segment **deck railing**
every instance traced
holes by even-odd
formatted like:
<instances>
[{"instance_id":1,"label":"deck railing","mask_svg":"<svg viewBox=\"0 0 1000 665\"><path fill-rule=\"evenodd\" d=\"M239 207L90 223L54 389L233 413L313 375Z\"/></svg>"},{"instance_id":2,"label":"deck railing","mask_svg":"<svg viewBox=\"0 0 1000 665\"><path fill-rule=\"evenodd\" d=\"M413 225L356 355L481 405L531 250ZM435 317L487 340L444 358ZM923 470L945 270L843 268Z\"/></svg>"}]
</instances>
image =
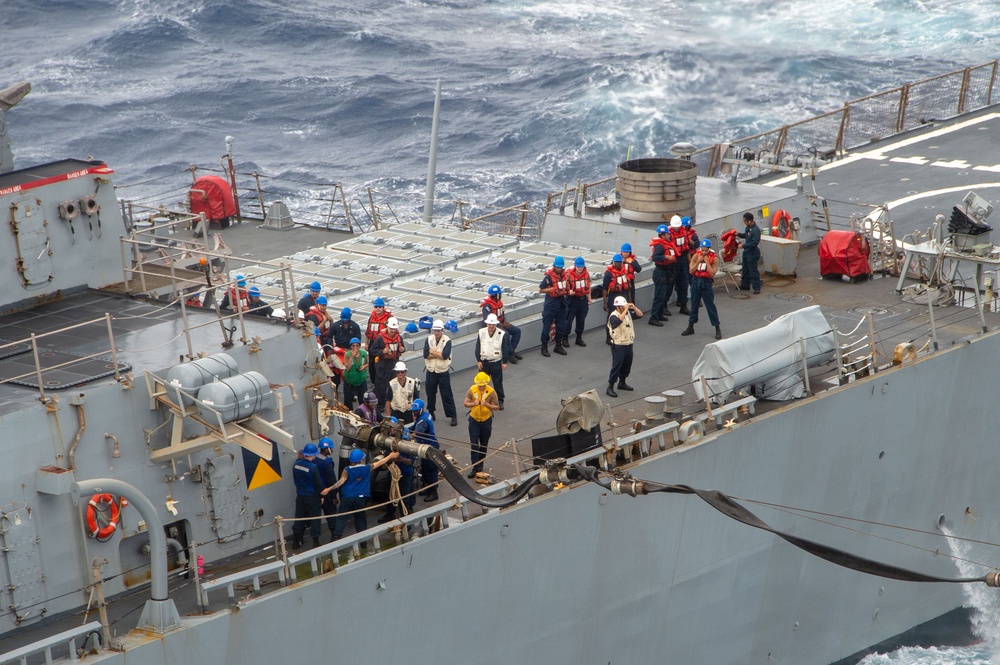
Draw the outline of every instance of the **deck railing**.
<instances>
[{"instance_id":1,"label":"deck railing","mask_svg":"<svg viewBox=\"0 0 1000 665\"><path fill-rule=\"evenodd\" d=\"M751 136L713 145L697 151L691 158L699 164L702 175L719 176L727 147L731 147L736 157L753 161L762 159L780 164L802 157L834 158L850 150L932 122L989 106L993 103L993 91L997 83L998 60L946 73L846 102L842 108ZM750 179L758 175L752 168L738 174L739 179Z\"/></svg>"}]
</instances>

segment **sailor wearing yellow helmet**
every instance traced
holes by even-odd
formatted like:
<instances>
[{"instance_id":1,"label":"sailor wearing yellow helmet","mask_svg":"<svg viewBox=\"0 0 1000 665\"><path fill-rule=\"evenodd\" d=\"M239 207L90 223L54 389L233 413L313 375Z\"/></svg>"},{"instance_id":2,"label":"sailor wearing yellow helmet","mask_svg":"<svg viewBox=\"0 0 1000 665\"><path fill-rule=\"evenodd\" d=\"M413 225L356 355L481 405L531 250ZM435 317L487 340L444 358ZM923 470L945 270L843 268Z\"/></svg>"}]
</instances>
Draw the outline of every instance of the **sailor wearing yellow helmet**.
<instances>
[{"instance_id":1,"label":"sailor wearing yellow helmet","mask_svg":"<svg viewBox=\"0 0 1000 665\"><path fill-rule=\"evenodd\" d=\"M492 422L494 414L500 407L499 401L496 391L489 385L490 377L487 373L480 371L474 378L474 383L467 392L464 401L464 406L470 409L469 416L469 431L471 446L471 457L472 467L467 474L467 478L473 478L477 472L483 470L482 460L486 455L488 443L492 432Z\"/></svg>"}]
</instances>

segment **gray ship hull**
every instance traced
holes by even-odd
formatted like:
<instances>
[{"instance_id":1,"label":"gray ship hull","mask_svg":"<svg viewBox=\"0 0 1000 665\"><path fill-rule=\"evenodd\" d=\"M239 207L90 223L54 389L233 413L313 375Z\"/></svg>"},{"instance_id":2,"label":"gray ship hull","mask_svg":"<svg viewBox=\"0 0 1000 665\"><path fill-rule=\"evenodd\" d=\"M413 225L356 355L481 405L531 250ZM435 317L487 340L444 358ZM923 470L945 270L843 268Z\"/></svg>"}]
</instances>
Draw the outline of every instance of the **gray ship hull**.
<instances>
[{"instance_id":1,"label":"gray ship hull","mask_svg":"<svg viewBox=\"0 0 1000 665\"><path fill-rule=\"evenodd\" d=\"M206 617L186 619L183 628L153 639L129 637L127 662L152 665L186 662L239 663L335 657L348 662L491 663L530 662L565 663L831 663L962 605L962 588L890 581L845 570L813 558L777 538L729 521L694 497L658 496L639 499L609 495L593 485L553 492L522 506L490 513L353 564L352 570L300 583ZM991 365L1000 350L1000 335L992 334L970 344L789 406L728 432L643 460L632 470L637 477L726 489L731 495L888 524L902 524L933 531L941 514L949 528L963 537L995 541L998 525L989 513L997 498L992 473L1000 454L990 443L998 423L976 405L993 384ZM957 574L950 559L934 555L942 540L929 535L915 538L927 551L918 552L860 534L834 529L838 547L948 578ZM758 508L772 523L805 538L829 539L831 530L821 524L791 520ZM913 417L915 412L945 394L950 407L931 419ZM104 657L107 662L126 662L124 653Z\"/></svg>"}]
</instances>

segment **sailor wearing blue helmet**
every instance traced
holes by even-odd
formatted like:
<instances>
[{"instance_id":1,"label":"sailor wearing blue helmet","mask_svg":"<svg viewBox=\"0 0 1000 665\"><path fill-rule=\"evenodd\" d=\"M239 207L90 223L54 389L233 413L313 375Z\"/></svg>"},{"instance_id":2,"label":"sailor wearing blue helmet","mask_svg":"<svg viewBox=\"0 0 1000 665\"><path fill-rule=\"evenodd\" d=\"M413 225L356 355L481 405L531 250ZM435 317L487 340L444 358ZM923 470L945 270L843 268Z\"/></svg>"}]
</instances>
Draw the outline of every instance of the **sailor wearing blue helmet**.
<instances>
[{"instance_id":1,"label":"sailor wearing blue helmet","mask_svg":"<svg viewBox=\"0 0 1000 665\"><path fill-rule=\"evenodd\" d=\"M303 546L304 532L308 525L314 548L319 545L320 531L320 517L322 510L322 498L325 494L325 488L316 459L319 453L317 445L309 442L302 449L301 456L293 466L293 480L296 488L295 521L292 528L292 547L296 550Z\"/></svg>"},{"instance_id":2,"label":"sailor wearing blue helmet","mask_svg":"<svg viewBox=\"0 0 1000 665\"><path fill-rule=\"evenodd\" d=\"M614 254L611 262L605 269L602 280L603 308L607 320L614 309L613 303L615 298L619 296L629 299L629 273L624 263L624 258L622 254ZM610 333L606 327L606 344L612 344ZM627 244L622 247L632 247Z\"/></svg>"},{"instance_id":3,"label":"sailor wearing blue helmet","mask_svg":"<svg viewBox=\"0 0 1000 665\"><path fill-rule=\"evenodd\" d=\"M332 331L333 341L335 346L343 349L349 349L352 338L361 338L361 332L360 326L352 320L352 311L349 307L345 307L341 310L339 320L332 327Z\"/></svg>"},{"instance_id":4,"label":"sailor wearing blue helmet","mask_svg":"<svg viewBox=\"0 0 1000 665\"><path fill-rule=\"evenodd\" d=\"M383 465L396 460L399 456L399 452L392 452L373 464L366 464L364 452L358 449L353 449L349 457L350 465L342 471L340 478L335 484L325 490L324 493L333 492L340 488L341 497L338 514L332 536L332 541L341 538L349 516L353 514L355 530L358 534L368 529L365 509L371 494L371 476L373 471ZM362 542L360 547L365 550L368 543Z\"/></svg>"},{"instance_id":5,"label":"sailor wearing blue helmet","mask_svg":"<svg viewBox=\"0 0 1000 665\"><path fill-rule=\"evenodd\" d=\"M661 224L657 229L657 236L649 242L652 249L651 259L654 265L653 276L654 292L652 305L649 311L649 325L662 327L664 318L670 314L666 304L678 278L678 269L677 265L680 260L680 251L671 239L669 227ZM679 226L680 220L678 216L677 221Z\"/></svg>"},{"instance_id":6,"label":"sailor wearing blue helmet","mask_svg":"<svg viewBox=\"0 0 1000 665\"><path fill-rule=\"evenodd\" d=\"M232 285L227 288L220 304L220 309L227 310L232 306L245 311L249 306L249 297L246 288L246 278L241 274L237 274Z\"/></svg>"},{"instance_id":7,"label":"sailor wearing blue helmet","mask_svg":"<svg viewBox=\"0 0 1000 665\"><path fill-rule=\"evenodd\" d=\"M392 312L386 308L384 299L380 297L376 297L373 302L373 309L368 319L364 334L366 342L366 348L372 361L369 365L369 377L374 385L376 378L376 371L377 367L374 361L375 356L372 353L374 342L385 329L390 318L392 318Z\"/></svg>"},{"instance_id":8,"label":"sailor wearing blue helmet","mask_svg":"<svg viewBox=\"0 0 1000 665\"><path fill-rule=\"evenodd\" d=\"M356 401L360 406L363 402L367 387L369 356L367 350L361 348L361 341L358 335L354 335L348 342L344 360L344 403L351 409Z\"/></svg>"},{"instance_id":9,"label":"sailor wearing blue helmet","mask_svg":"<svg viewBox=\"0 0 1000 665\"><path fill-rule=\"evenodd\" d=\"M502 288L498 285L491 285L487 291L487 297L480 302L483 321L483 326L489 314L494 314L498 319L500 328L507 334L509 347L509 359L512 364L516 364L520 360L524 358L516 352L521 336L521 330L506 319L502 297Z\"/></svg>"},{"instance_id":10,"label":"sailor wearing blue helmet","mask_svg":"<svg viewBox=\"0 0 1000 665\"><path fill-rule=\"evenodd\" d=\"M583 257L577 256L574 261L574 267L566 271L570 292L568 301L567 322L567 337L562 340L564 347L568 345L568 335L575 323L575 345L583 347L587 346L582 336L585 329L585 322L591 302L591 279Z\"/></svg>"},{"instance_id":11,"label":"sailor wearing blue helmet","mask_svg":"<svg viewBox=\"0 0 1000 665\"><path fill-rule=\"evenodd\" d=\"M273 315L273 308L266 302L261 299L261 293L258 287L252 286L247 290L249 314L264 317L269 317Z\"/></svg>"},{"instance_id":12,"label":"sailor wearing blue helmet","mask_svg":"<svg viewBox=\"0 0 1000 665\"><path fill-rule=\"evenodd\" d=\"M620 256L622 256L623 264L627 272L629 283L629 289L627 294L625 294L629 302L635 302L635 274L641 272L642 268L635 256L629 243L624 243L621 247L620 252Z\"/></svg>"},{"instance_id":13,"label":"sailor wearing blue helmet","mask_svg":"<svg viewBox=\"0 0 1000 665\"><path fill-rule=\"evenodd\" d=\"M692 335L694 331L693 325L698 322L699 304L703 301L711 323L715 328L715 339L722 339L722 335L718 313L714 300L713 281L718 269L719 263L718 257L714 252L709 239L701 240L700 247L690 256L690 270L692 278L691 293L691 310L687 327L681 334L685 336Z\"/></svg>"},{"instance_id":14,"label":"sailor wearing blue helmet","mask_svg":"<svg viewBox=\"0 0 1000 665\"><path fill-rule=\"evenodd\" d=\"M298 301L297 308L302 312L303 316L316 304L316 299L320 296L322 288L320 283L317 281L312 281L306 294Z\"/></svg>"},{"instance_id":15,"label":"sailor wearing blue helmet","mask_svg":"<svg viewBox=\"0 0 1000 665\"><path fill-rule=\"evenodd\" d=\"M324 488L335 484L338 477L333 451L333 441L327 437L322 437L318 442L319 455L314 460L318 468ZM337 498L335 493L328 493L322 496L322 512L326 519L331 535L335 527L336 508Z\"/></svg>"},{"instance_id":16,"label":"sailor wearing blue helmet","mask_svg":"<svg viewBox=\"0 0 1000 665\"><path fill-rule=\"evenodd\" d=\"M327 298L321 295L316 298L315 303L309 310L304 317L304 321L312 328L319 331L317 335L319 344L324 346L332 343L332 327L333 323L327 311Z\"/></svg>"},{"instance_id":17,"label":"sailor wearing blue helmet","mask_svg":"<svg viewBox=\"0 0 1000 665\"><path fill-rule=\"evenodd\" d=\"M551 267L545 273L539 287L539 292L545 294L542 316L541 345L541 356L549 357L548 343L550 339L551 328L555 325L555 345L554 352L560 355L567 355L562 341L569 335L568 306L568 300L570 292L570 286L565 274L565 262L562 256L556 256Z\"/></svg>"},{"instance_id":18,"label":"sailor wearing blue helmet","mask_svg":"<svg viewBox=\"0 0 1000 665\"><path fill-rule=\"evenodd\" d=\"M413 433L413 439L415 443L429 445L436 449L440 449L440 445L437 439L433 419L424 407L422 400L417 399L411 406L414 418L412 429ZM424 488L418 493L425 497L425 502L430 502L438 500L437 484L439 476L437 467L431 460L425 459L420 462L420 474Z\"/></svg>"}]
</instances>

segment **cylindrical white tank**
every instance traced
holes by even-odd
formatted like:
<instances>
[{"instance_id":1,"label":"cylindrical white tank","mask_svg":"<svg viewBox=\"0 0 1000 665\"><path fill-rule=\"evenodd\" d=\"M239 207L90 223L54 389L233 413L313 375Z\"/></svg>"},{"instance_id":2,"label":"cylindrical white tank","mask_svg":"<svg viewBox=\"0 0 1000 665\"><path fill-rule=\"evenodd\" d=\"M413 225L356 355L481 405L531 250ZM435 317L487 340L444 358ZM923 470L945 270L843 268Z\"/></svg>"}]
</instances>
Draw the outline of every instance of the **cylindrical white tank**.
<instances>
[{"instance_id":1,"label":"cylindrical white tank","mask_svg":"<svg viewBox=\"0 0 1000 665\"><path fill-rule=\"evenodd\" d=\"M229 355L225 353L219 353L173 367L167 372L166 381L168 385L175 386L192 395L196 395L201 387L207 384L234 376L239 373L239 368L235 360ZM186 407L193 404L193 400L183 396L182 401Z\"/></svg>"},{"instance_id":2,"label":"cylindrical white tank","mask_svg":"<svg viewBox=\"0 0 1000 665\"><path fill-rule=\"evenodd\" d=\"M242 420L272 407L273 398L267 378L258 372L253 371L204 385L198 392L198 400L222 415L223 422ZM214 420L214 414L202 406L198 406L202 416L210 421Z\"/></svg>"}]
</instances>

